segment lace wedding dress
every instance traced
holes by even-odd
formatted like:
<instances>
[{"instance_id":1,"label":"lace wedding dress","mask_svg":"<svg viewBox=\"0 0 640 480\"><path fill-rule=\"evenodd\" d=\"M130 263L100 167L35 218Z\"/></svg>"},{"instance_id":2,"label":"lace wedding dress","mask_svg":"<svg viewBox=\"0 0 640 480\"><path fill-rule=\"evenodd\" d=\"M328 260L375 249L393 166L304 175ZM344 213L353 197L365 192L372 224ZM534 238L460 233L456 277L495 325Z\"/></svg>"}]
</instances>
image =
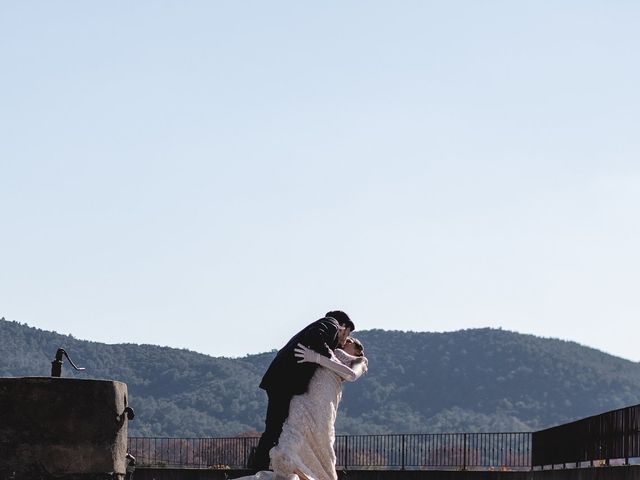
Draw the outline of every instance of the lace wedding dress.
<instances>
[{"instance_id":1,"label":"lace wedding dress","mask_svg":"<svg viewBox=\"0 0 640 480\"><path fill-rule=\"evenodd\" d=\"M278 443L270 452L272 471L262 471L253 476L243 477L237 480L278 480L282 479L293 480L305 479L312 480L337 480L336 467L336 458L334 449L335 435L335 423L338 406L342 395L342 378L331 370L319 365L309 384L308 390L305 394L293 396L289 409L289 415L283 426L283 430ZM359 378L368 368L365 357L353 357L341 350L335 349L335 355L340 361L354 370L355 376L352 380Z\"/></svg>"}]
</instances>

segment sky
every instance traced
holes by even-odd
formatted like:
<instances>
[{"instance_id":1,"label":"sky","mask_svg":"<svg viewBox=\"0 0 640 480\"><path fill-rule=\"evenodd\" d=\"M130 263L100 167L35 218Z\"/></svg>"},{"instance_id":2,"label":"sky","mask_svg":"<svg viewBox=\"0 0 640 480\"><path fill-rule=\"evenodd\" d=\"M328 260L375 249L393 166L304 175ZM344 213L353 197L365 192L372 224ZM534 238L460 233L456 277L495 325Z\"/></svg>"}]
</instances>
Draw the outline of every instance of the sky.
<instances>
[{"instance_id":1,"label":"sky","mask_svg":"<svg viewBox=\"0 0 640 480\"><path fill-rule=\"evenodd\" d=\"M232 357L278 349L299 329L334 309L346 310L358 328L434 332L490 327L573 341L639 362L640 182L639 3L634 1L416 1L384 2L214 1L53 1L0 2L0 317L98 342L155 344Z\"/></svg>"}]
</instances>

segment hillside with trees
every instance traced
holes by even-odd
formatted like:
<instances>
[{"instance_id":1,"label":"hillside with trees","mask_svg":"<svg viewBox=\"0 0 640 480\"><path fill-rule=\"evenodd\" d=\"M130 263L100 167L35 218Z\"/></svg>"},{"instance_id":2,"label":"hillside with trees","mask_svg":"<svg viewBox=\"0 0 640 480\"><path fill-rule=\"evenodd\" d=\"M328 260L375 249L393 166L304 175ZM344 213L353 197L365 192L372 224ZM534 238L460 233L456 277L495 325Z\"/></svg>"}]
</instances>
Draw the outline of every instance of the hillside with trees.
<instances>
[{"instance_id":1,"label":"hillside with trees","mask_svg":"<svg viewBox=\"0 0 640 480\"><path fill-rule=\"evenodd\" d=\"M359 331L357 336L364 343L370 371L356 383L346 383L337 423L337 434L511 431L528 431L547 427L616 408L640 403L640 365L572 342L485 328L443 333L408 332L379 330ZM76 363L86 368L84 373L75 372L65 363L62 376L81 378L99 378L123 381L128 384L130 403L137 413L130 425L130 436L232 436L262 431L267 395L256 386L276 351L249 355L241 358L217 358L186 350L149 345L121 344L112 345L82 340L0 319L0 376L48 376L56 348L64 347Z\"/></svg>"}]
</instances>

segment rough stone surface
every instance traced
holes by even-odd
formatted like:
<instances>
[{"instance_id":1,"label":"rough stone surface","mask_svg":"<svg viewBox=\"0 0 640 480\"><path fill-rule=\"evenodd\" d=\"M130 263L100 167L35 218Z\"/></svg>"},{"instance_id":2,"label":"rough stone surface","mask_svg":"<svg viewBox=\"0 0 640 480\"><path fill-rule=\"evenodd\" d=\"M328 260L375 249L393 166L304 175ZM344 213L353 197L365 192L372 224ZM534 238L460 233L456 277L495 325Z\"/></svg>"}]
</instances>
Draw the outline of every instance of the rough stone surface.
<instances>
[{"instance_id":1,"label":"rough stone surface","mask_svg":"<svg viewBox=\"0 0 640 480\"><path fill-rule=\"evenodd\" d=\"M127 441L127 418L123 413L127 403L127 388L124 383L112 381L45 377L27 377L23 378L0 378L0 478L30 479L63 478L118 478L124 476L126 467L125 461Z\"/></svg>"}]
</instances>

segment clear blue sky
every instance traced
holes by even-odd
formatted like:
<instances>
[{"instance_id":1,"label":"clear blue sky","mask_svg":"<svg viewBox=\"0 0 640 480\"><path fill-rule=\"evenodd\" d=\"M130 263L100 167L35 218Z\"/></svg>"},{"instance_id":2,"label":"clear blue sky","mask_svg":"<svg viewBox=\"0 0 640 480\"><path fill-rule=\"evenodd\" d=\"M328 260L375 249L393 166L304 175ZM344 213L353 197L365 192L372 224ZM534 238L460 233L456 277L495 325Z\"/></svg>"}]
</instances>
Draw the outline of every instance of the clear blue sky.
<instances>
[{"instance_id":1,"label":"clear blue sky","mask_svg":"<svg viewBox=\"0 0 640 480\"><path fill-rule=\"evenodd\" d=\"M0 3L0 317L97 341L147 343L183 347L213 355L239 356L278 348L297 330L330 309L346 309L359 327L438 332L487 326L573 340L638 362L640 242L640 66L640 3L633 1L478 1L403 2L27 1Z\"/></svg>"}]
</instances>

